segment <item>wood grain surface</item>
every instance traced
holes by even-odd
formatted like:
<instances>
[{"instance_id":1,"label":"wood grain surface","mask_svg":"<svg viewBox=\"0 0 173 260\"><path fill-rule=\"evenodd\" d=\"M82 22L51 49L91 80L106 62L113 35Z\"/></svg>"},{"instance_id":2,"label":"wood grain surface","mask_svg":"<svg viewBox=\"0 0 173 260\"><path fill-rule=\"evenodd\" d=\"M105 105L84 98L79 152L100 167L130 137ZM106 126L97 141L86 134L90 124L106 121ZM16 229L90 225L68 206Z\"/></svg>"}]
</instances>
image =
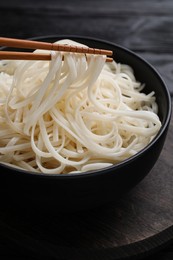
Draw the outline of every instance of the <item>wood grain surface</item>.
<instances>
[{"instance_id":1,"label":"wood grain surface","mask_svg":"<svg viewBox=\"0 0 173 260\"><path fill-rule=\"evenodd\" d=\"M102 260L127 259L142 259L173 260L173 244L167 245L173 241L173 174L173 158L172 154L173 146L173 118L171 124L163 151L156 165L147 177L134 189L117 203L87 212L76 213L65 215L56 215L45 212L39 215L26 210L19 215L17 211L10 206L5 209L0 205L0 259L32 259L87 260L98 259ZM173 96L173 0L151 0L142 1L134 0L102 0L98 1L94 0L83 1L77 0L69 1L47 0L6 0L0 2L0 35L9 37L24 38L49 35L69 34L95 37L114 42L135 51L147 60L159 71L166 83ZM147 257L151 253L155 255Z\"/></svg>"}]
</instances>

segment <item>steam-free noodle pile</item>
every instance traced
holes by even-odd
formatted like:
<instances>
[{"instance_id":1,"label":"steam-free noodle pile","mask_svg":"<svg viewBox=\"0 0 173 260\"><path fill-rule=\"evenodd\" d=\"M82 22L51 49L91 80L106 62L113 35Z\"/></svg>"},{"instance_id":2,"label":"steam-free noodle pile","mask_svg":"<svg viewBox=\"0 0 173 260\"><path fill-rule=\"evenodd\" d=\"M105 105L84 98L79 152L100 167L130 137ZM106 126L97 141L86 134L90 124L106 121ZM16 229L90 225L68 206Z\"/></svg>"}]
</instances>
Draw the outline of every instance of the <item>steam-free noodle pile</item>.
<instances>
[{"instance_id":1,"label":"steam-free noodle pile","mask_svg":"<svg viewBox=\"0 0 173 260\"><path fill-rule=\"evenodd\" d=\"M89 171L103 168L117 163L135 154L149 144L161 127L161 123L157 115L158 110L153 91L148 94L141 93L144 85L136 81L132 68L126 65L115 63L109 64L105 62L106 57L100 56L88 55L86 60L85 55L53 52L51 61L1 61L0 72L0 162L27 170L52 174L57 174ZM78 44L70 41L60 41L63 43Z\"/></svg>"}]
</instances>

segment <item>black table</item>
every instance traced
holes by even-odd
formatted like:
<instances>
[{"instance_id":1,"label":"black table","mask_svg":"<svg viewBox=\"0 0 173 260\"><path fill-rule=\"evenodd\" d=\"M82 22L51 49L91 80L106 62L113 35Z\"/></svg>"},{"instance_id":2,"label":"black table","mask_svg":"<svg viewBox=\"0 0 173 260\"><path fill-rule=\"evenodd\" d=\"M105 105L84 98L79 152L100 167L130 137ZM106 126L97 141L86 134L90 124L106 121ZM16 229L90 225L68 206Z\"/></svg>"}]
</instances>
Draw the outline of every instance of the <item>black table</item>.
<instances>
[{"instance_id":1,"label":"black table","mask_svg":"<svg viewBox=\"0 0 173 260\"><path fill-rule=\"evenodd\" d=\"M7 0L0 3L0 36L23 38L48 35L76 35L96 37L101 39L105 39L124 46L136 52L145 58L156 67L167 84L172 96L173 90L173 4L171 0L159 1L118 0L83 1L77 0L72 1L44 0L32 0L28 1L20 0ZM127 251L131 259L137 259L142 256L144 259L173 260L173 223L171 224L172 205L170 203L173 200L172 185L166 181L172 181L170 175L173 170L172 160L170 155L173 141L173 124L171 123L167 144L162 154L156 167L148 177L129 195L132 204L138 194L140 199L141 192L152 192L156 195L157 191L148 191L153 187L149 185L152 180L152 176L157 173L158 169L164 172L167 179L161 179L165 184L166 191L162 203L167 203L167 209L165 217L171 222L165 222L165 229L163 233L154 240L147 240L148 242L144 244L146 254L139 254L141 248L139 244L132 249L136 251L133 253L131 249ZM41 229L44 225L32 228L28 218L24 218L19 229L20 221L13 216L5 216L2 206L0 212L0 259L44 259L32 249L36 247L42 251L49 244L39 242L40 236L43 240L43 236ZM105 220L108 214L114 212L107 208L106 212L101 210L105 219L99 219L100 223L103 221L105 225L109 225ZM95 218L97 217L96 211L92 211L89 217L89 223L93 222L91 215ZM25 227L26 222L32 231L30 233L26 232ZM101 259L106 260L115 258L108 258L103 254ZM164 216L163 212L158 212L160 219ZM32 240L34 232L33 230L37 231L37 236ZM59 257L48 259L67 259L67 257ZM131 212L127 207L126 217ZM112 235L104 233L104 237ZM142 210L135 214L142 214ZM144 256L148 253L153 255L149 256ZM26 242L30 246L24 246ZM138 231L144 232L143 228ZM64 230L58 229L60 233ZM137 208L135 209L140 209L140 204ZM163 220L162 229L164 227ZM86 227L82 230L86 231ZM169 199L169 204L166 200ZM161 228L157 227L159 231ZM78 218L80 219L79 213Z\"/></svg>"}]
</instances>

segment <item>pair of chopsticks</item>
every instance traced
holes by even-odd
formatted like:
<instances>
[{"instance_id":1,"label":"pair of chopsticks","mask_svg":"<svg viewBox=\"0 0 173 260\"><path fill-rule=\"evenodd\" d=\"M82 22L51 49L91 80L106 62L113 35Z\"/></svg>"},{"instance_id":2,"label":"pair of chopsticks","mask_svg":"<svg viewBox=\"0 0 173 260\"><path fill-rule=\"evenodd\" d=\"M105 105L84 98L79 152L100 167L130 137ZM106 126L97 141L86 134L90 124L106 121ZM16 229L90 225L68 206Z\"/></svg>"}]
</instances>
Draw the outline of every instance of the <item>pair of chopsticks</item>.
<instances>
[{"instance_id":1,"label":"pair of chopsticks","mask_svg":"<svg viewBox=\"0 0 173 260\"><path fill-rule=\"evenodd\" d=\"M59 44L44 42L28 40L16 39L10 38L0 37L0 46L11 47L29 49L38 49L54 51L58 51L76 53L90 54L101 55L112 56L112 51L108 50L100 49L86 47L67 45ZM0 51L0 59L15 60L51 60L51 54L33 53L28 52ZM111 62L114 60L111 58L107 57L105 62Z\"/></svg>"}]
</instances>

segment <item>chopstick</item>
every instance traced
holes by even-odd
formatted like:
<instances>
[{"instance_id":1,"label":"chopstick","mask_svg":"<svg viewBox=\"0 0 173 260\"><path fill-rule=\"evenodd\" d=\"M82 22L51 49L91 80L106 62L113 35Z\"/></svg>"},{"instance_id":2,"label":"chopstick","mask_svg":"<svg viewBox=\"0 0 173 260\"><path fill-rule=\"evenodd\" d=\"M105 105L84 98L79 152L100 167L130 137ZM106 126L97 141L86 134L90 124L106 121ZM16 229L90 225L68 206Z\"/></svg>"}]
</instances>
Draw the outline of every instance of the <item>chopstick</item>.
<instances>
[{"instance_id":1,"label":"chopstick","mask_svg":"<svg viewBox=\"0 0 173 260\"><path fill-rule=\"evenodd\" d=\"M5 51L0 51L0 59L13 60L51 60L51 54L34 53L25 52L21 52ZM113 60L113 59L108 57L107 59L106 57L106 62L112 62Z\"/></svg>"},{"instance_id":2,"label":"chopstick","mask_svg":"<svg viewBox=\"0 0 173 260\"><path fill-rule=\"evenodd\" d=\"M0 59L15 60L51 60L51 54L43 54L37 53L21 52L4 51L0 51Z\"/></svg>"},{"instance_id":3,"label":"chopstick","mask_svg":"<svg viewBox=\"0 0 173 260\"><path fill-rule=\"evenodd\" d=\"M0 46L11 47L21 48L30 49L39 49L46 50L67 52L78 53L89 54L102 55L106 55L110 56L114 53L110 50L100 49L86 47L69 45L59 44L44 42L16 39L10 38L0 37ZM50 60L51 58L51 54L46 54L23 52L2 51L0 51L0 59L8 59L29 60ZM114 60L111 58L107 58L105 61L110 62Z\"/></svg>"}]
</instances>

